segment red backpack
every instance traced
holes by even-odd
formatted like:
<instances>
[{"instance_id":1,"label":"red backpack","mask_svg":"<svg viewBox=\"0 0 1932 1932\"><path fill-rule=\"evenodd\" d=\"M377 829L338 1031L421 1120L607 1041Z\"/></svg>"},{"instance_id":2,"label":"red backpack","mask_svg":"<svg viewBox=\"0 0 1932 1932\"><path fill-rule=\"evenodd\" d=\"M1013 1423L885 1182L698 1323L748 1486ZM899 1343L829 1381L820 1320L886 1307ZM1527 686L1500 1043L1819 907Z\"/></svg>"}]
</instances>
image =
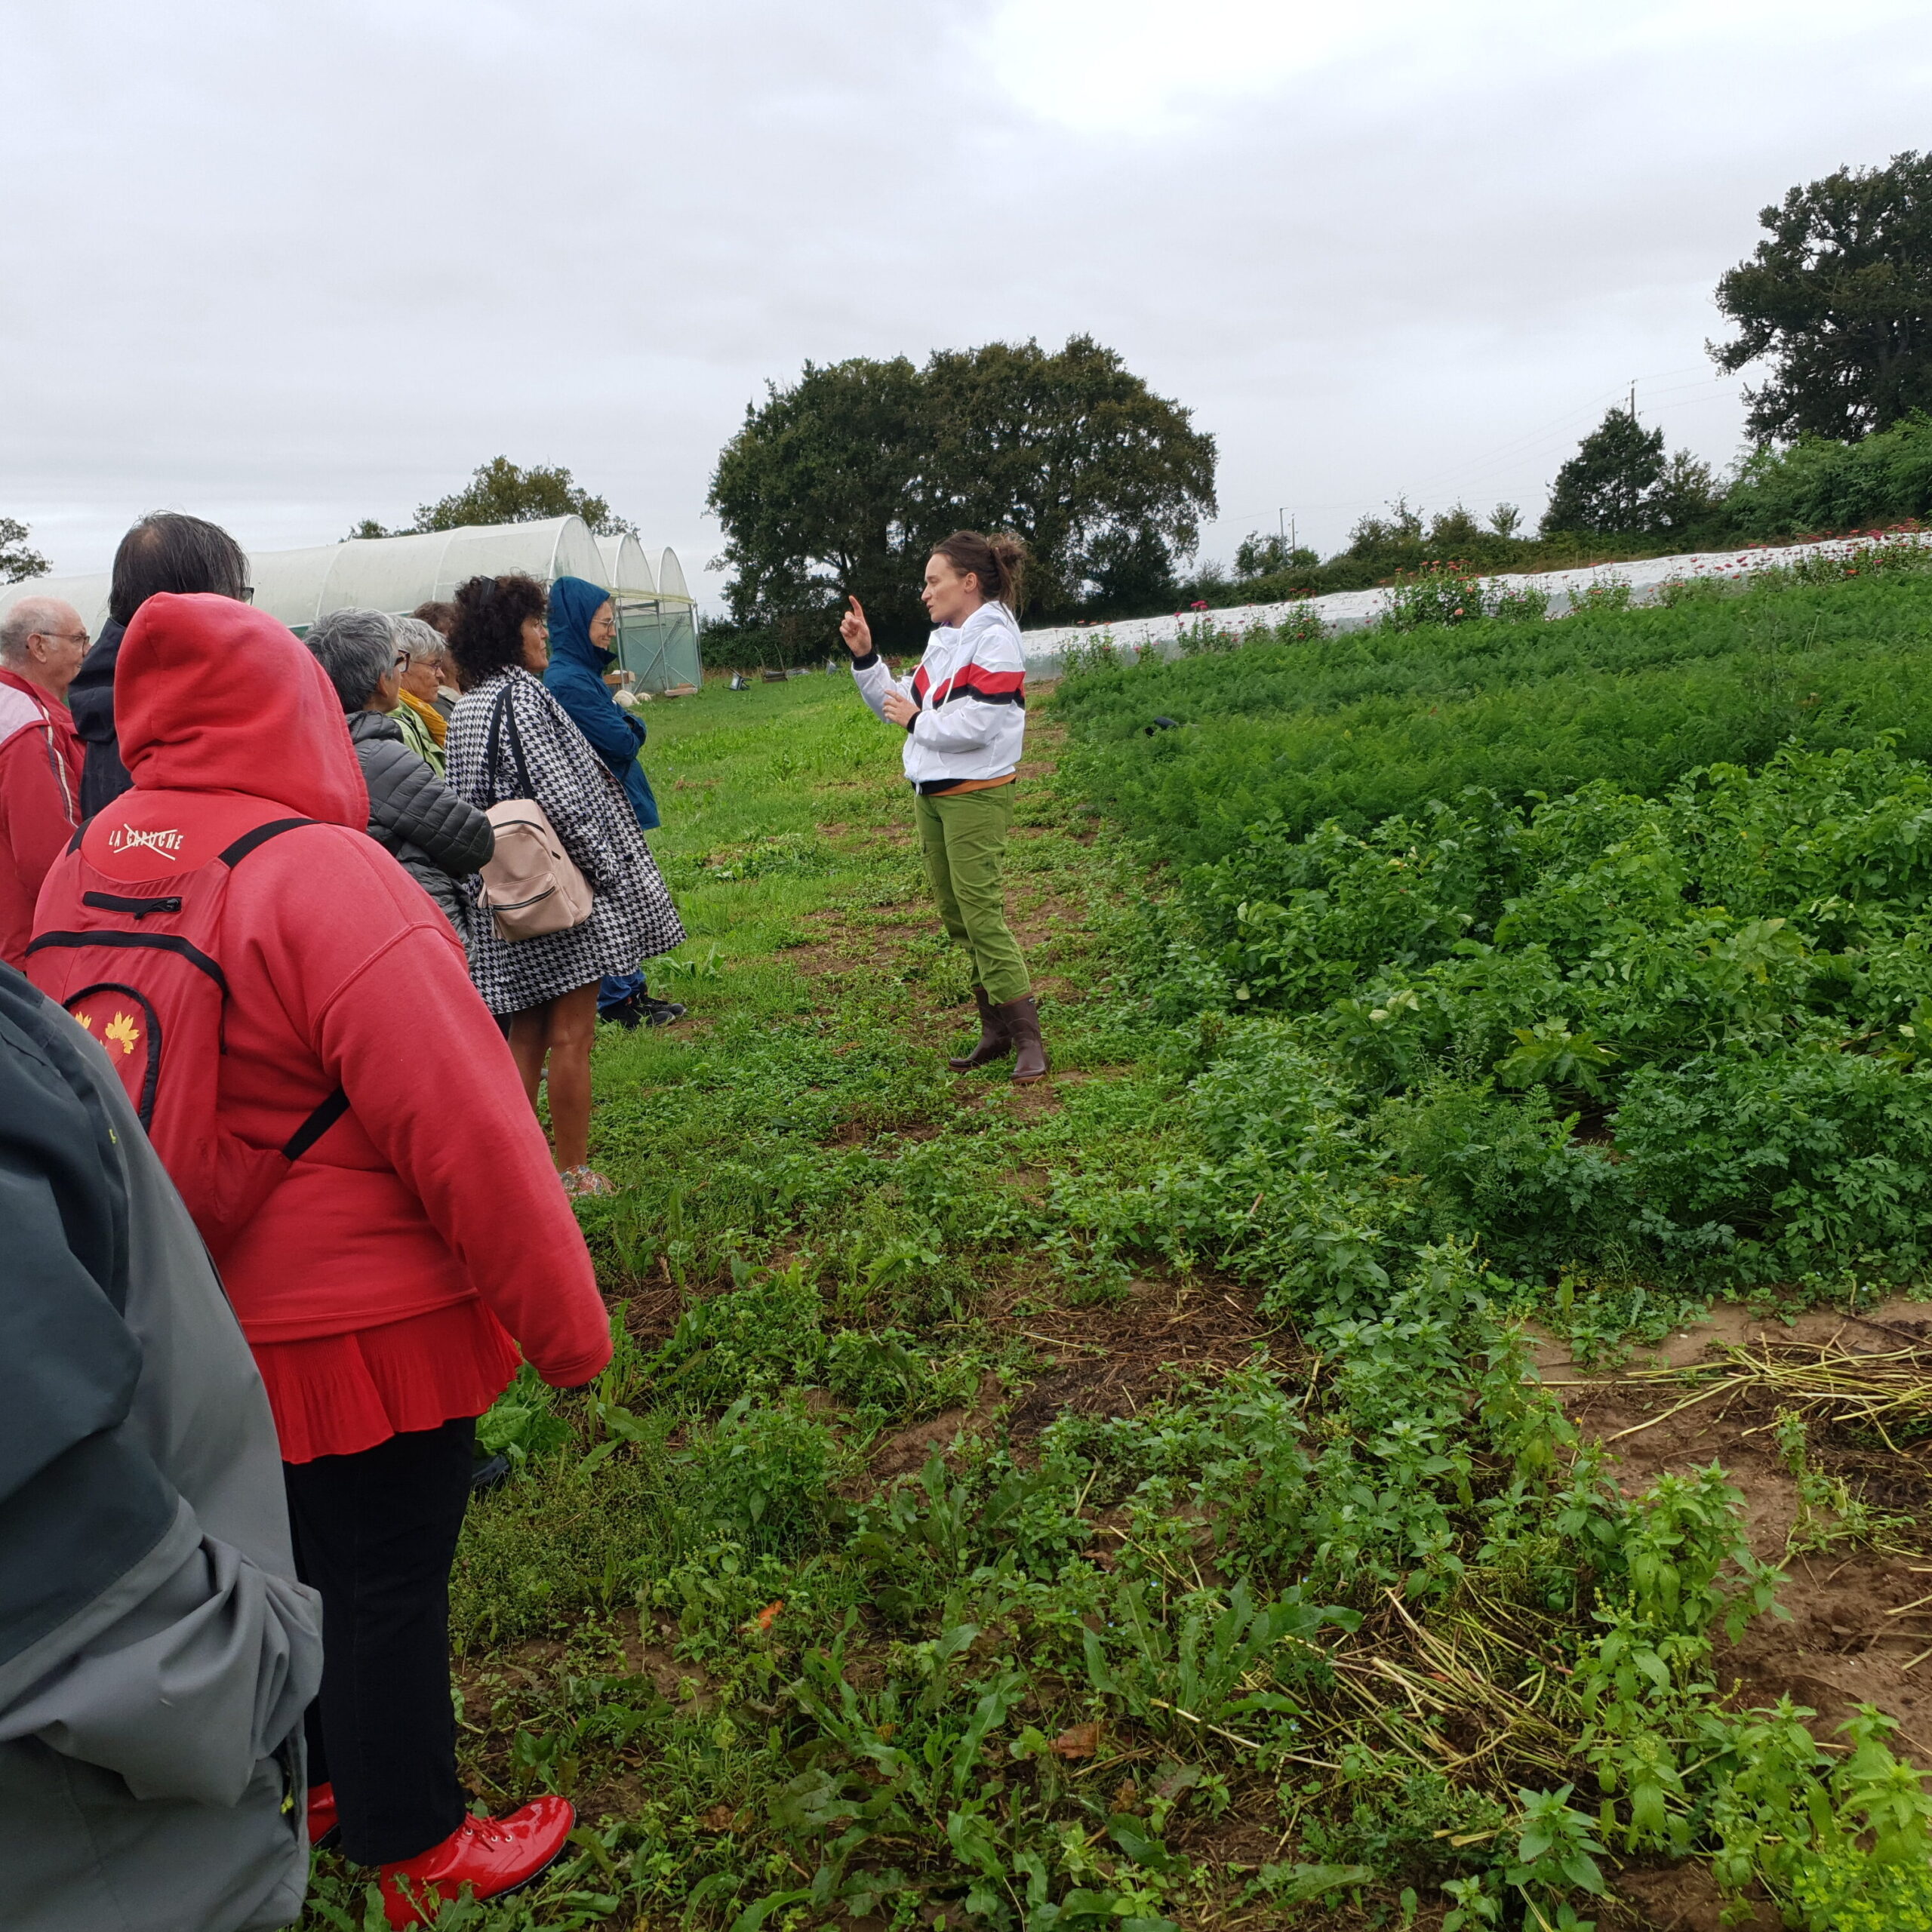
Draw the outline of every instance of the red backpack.
<instances>
[{"instance_id":1,"label":"red backpack","mask_svg":"<svg viewBox=\"0 0 1932 1932\"><path fill-rule=\"evenodd\" d=\"M90 916L81 928L38 931L28 946L28 975L43 992L60 1003L103 1047L210 1250L218 1259L300 1157L348 1109L347 1096L340 1088L312 1112L280 1150L256 1149L217 1124L217 1093L229 986L220 958L228 883L236 866L268 840L317 821L287 816L256 824L198 868L138 883L108 878L90 863L82 845L89 827L85 824L72 841L73 894ZM150 848L162 858L181 848L181 832L143 832L117 826L106 837Z\"/></svg>"}]
</instances>

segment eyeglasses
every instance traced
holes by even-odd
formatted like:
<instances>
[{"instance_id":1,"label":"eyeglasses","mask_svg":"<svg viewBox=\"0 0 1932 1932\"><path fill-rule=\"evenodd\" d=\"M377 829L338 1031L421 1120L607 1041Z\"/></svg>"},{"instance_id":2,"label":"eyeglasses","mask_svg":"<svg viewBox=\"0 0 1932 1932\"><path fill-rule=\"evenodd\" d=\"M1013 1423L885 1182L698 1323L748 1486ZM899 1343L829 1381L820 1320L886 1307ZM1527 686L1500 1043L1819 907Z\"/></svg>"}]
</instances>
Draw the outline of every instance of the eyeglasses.
<instances>
[{"instance_id":1,"label":"eyeglasses","mask_svg":"<svg viewBox=\"0 0 1932 1932\"><path fill-rule=\"evenodd\" d=\"M255 587L251 584L245 584L242 588L239 600L245 604L252 605L255 594Z\"/></svg>"},{"instance_id":2,"label":"eyeglasses","mask_svg":"<svg viewBox=\"0 0 1932 1932\"><path fill-rule=\"evenodd\" d=\"M85 629L73 632L49 632L33 633L48 639L75 642L85 650L91 641L91 635Z\"/></svg>"},{"instance_id":3,"label":"eyeglasses","mask_svg":"<svg viewBox=\"0 0 1932 1932\"><path fill-rule=\"evenodd\" d=\"M408 651L400 651L395 657L393 668L398 672L406 671L412 660Z\"/></svg>"}]
</instances>

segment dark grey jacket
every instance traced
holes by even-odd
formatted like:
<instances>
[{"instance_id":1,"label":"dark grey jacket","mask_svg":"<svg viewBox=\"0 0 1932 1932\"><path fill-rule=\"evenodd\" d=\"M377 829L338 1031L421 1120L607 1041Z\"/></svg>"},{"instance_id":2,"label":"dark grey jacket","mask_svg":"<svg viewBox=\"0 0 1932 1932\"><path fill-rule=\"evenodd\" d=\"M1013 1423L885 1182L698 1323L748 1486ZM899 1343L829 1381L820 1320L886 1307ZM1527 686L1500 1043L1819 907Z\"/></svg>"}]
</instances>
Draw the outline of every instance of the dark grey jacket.
<instances>
[{"instance_id":1,"label":"dark grey jacket","mask_svg":"<svg viewBox=\"0 0 1932 1932\"><path fill-rule=\"evenodd\" d=\"M294 1580L276 1438L264 1390L202 1244L97 1044L14 971L0 965L0 1343L8 1382L0 1414L0 1921L11 1932L249 1932L288 1924L299 1912L306 1875L301 1718L321 1676L320 1604Z\"/></svg>"},{"instance_id":2,"label":"dark grey jacket","mask_svg":"<svg viewBox=\"0 0 1932 1932\"><path fill-rule=\"evenodd\" d=\"M86 744L80 804L82 818L91 817L131 787L132 781L119 754L113 706L114 680L125 626L110 618L85 655L68 691L67 700L76 732Z\"/></svg>"},{"instance_id":3,"label":"dark grey jacket","mask_svg":"<svg viewBox=\"0 0 1932 1932\"><path fill-rule=\"evenodd\" d=\"M347 720L371 800L369 835L389 851L432 896L460 937L465 935L467 897L454 881L479 870L494 854L494 831L486 815L463 800L405 742L400 726L388 715L358 710Z\"/></svg>"}]
</instances>

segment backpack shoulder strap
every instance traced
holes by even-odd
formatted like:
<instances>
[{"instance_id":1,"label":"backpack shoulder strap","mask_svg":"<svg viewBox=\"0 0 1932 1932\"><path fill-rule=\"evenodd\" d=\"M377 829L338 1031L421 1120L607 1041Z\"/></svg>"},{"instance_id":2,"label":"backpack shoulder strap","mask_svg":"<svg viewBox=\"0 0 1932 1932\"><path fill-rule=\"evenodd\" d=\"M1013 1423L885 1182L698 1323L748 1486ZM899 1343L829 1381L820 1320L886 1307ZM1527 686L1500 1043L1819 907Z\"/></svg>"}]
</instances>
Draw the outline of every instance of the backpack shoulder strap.
<instances>
[{"instance_id":1,"label":"backpack shoulder strap","mask_svg":"<svg viewBox=\"0 0 1932 1932\"><path fill-rule=\"evenodd\" d=\"M345 1090L339 1086L306 1118L281 1149L284 1158L292 1162L303 1156L349 1109L349 1103ZM239 837L217 856L217 861L232 869L262 844L286 832L320 822L305 817L292 817L263 823Z\"/></svg>"},{"instance_id":2,"label":"backpack shoulder strap","mask_svg":"<svg viewBox=\"0 0 1932 1932\"><path fill-rule=\"evenodd\" d=\"M503 727L507 715L510 745L520 789L517 795L528 799L534 797L521 741L513 700L517 683L513 674L506 678L504 688L494 703L485 754L485 770L493 780L500 757Z\"/></svg>"},{"instance_id":3,"label":"backpack shoulder strap","mask_svg":"<svg viewBox=\"0 0 1932 1932\"><path fill-rule=\"evenodd\" d=\"M308 1115L281 1149L284 1158L293 1162L307 1152L348 1110L349 1103L345 1089L339 1086Z\"/></svg>"},{"instance_id":4,"label":"backpack shoulder strap","mask_svg":"<svg viewBox=\"0 0 1932 1932\"><path fill-rule=\"evenodd\" d=\"M217 862L233 869L240 861L268 841L291 829L318 822L303 817L291 817L266 823L241 835L218 854Z\"/></svg>"}]
</instances>

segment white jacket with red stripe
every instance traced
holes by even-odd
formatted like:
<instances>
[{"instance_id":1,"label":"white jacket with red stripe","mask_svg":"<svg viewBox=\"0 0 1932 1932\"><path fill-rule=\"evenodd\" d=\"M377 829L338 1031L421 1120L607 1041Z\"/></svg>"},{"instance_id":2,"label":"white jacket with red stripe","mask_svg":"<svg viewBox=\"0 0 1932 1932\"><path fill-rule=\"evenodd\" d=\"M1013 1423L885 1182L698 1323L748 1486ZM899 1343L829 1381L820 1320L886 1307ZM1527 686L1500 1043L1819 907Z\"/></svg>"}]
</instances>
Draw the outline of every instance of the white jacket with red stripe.
<instances>
[{"instance_id":1,"label":"white jacket with red stripe","mask_svg":"<svg viewBox=\"0 0 1932 1932\"><path fill-rule=\"evenodd\" d=\"M903 757L906 775L921 794L942 793L964 782L1005 777L1014 772L1023 749L1025 664L1019 626L1004 603L983 603L959 627L941 626L934 631L918 668L909 680L894 680L875 650L854 662L854 678L866 703L882 718L884 697L895 691L920 707L907 731Z\"/></svg>"}]
</instances>

